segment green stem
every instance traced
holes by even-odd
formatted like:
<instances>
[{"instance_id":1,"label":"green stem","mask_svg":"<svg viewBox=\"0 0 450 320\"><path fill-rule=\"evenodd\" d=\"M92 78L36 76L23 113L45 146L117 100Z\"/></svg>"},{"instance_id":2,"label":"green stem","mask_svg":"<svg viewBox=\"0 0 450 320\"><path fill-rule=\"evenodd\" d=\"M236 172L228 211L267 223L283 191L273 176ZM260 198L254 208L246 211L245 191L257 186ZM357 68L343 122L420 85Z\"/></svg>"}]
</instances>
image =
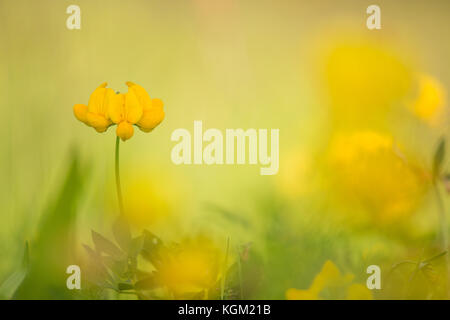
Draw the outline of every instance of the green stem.
<instances>
[{"instance_id":1,"label":"green stem","mask_svg":"<svg viewBox=\"0 0 450 320\"><path fill-rule=\"evenodd\" d=\"M438 184L434 182L434 188L438 204L439 212L440 235L442 250L448 252L448 227L446 213L444 203L440 193ZM447 290L447 294L450 287L450 277L449 273L450 267L450 261L449 256L450 255L446 254L446 274L445 274L447 285L446 283Z\"/></svg>"},{"instance_id":2,"label":"green stem","mask_svg":"<svg viewBox=\"0 0 450 320\"><path fill-rule=\"evenodd\" d=\"M115 149L115 172L116 186L117 194L119 205L120 215L123 216L124 214L124 210L122 194L121 187L120 177L119 168L119 153L120 139L117 135Z\"/></svg>"},{"instance_id":3,"label":"green stem","mask_svg":"<svg viewBox=\"0 0 450 320\"><path fill-rule=\"evenodd\" d=\"M223 271L221 285L221 300L224 300L225 296L226 285L227 271L228 258L229 244L229 236L227 239L227 245L226 250L224 263L223 267Z\"/></svg>"}]
</instances>

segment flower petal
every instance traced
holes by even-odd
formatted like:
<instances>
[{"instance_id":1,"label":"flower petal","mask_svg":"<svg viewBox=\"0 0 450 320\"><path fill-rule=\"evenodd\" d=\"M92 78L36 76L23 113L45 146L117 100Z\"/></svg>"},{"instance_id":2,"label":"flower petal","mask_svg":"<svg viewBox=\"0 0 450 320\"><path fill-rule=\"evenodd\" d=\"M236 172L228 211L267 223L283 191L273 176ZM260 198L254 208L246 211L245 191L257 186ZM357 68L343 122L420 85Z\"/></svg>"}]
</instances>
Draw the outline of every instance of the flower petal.
<instances>
[{"instance_id":1,"label":"flower petal","mask_svg":"<svg viewBox=\"0 0 450 320\"><path fill-rule=\"evenodd\" d=\"M90 112L87 112L87 121L90 126L94 127L94 129L98 132L105 132L111 123L106 117L101 115Z\"/></svg>"},{"instance_id":2,"label":"flower petal","mask_svg":"<svg viewBox=\"0 0 450 320\"><path fill-rule=\"evenodd\" d=\"M82 104L75 104L73 108L73 111L76 118L87 125L89 125L87 121L87 112L88 108L86 105Z\"/></svg>"},{"instance_id":3,"label":"flower petal","mask_svg":"<svg viewBox=\"0 0 450 320\"><path fill-rule=\"evenodd\" d=\"M140 120L137 124L141 130L145 132L149 132L152 130L163 121L165 114L163 108L163 102L159 99L151 99L152 104L150 108L144 110L144 112Z\"/></svg>"},{"instance_id":4,"label":"flower petal","mask_svg":"<svg viewBox=\"0 0 450 320\"><path fill-rule=\"evenodd\" d=\"M373 299L371 291L365 286L361 284L353 284L348 288L348 292L347 299L350 300L371 300Z\"/></svg>"},{"instance_id":5,"label":"flower petal","mask_svg":"<svg viewBox=\"0 0 450 320\"><path fill-rule=\"evenodd\" d=\"M162 100L158 98L155 98L151 100L152 104L152 108L163 109L163 105L164 105Z\"/></svg>"},{"instance_id":6,"label":"flower petal","mask_svg":"<svg viewBox=\"0 0 450 320\"><path fill-rule=\"evenodd\" d=\"M293 288L291 288L286 291L285 295L287 300L319 300L319 299L318 295L310 290L300 290Z\"/></svg>"},{"instance_id":7,"label":"flower petal","mask_svg":"<svg viewBox=\"0 0 450 320\"><path fill-rule=\"evenodd\" d=\"M104 88L106 87L106 83L104 83L101 85L96 89L94 91L91 95L88 104L88 111L97 114L102 115L106 115L107 113L107 99L106 99L108 94L114 93L114 91L110 88Z\"/></svg>"},{"instance_id":8,"label":"flower petal","mask_svg":"<svg viewBox=\"0 0 450 320\"><path fill-rule=\"evenodd\" d=\"M121 121L123 122L119 123L116 129L116 134L124 141L128 140L129 139L133 136L134 130L133 126L129 123L125 121Z\"/></svg>"},{"instance_id":9,"label":"flower petal","mask_svg":"<svg viewBox=\"0 0 450 320\"><path fill-rule=\"evenodd\" d=\"M320 273L316 275L309 289L313 292L319 293L323 288L338 281L341 277L341 273L335 264L331 260L327 260L324 264Z\"/></svg>"},{"instance_id":10,"label":"flower petal","mask_svg":"<svg viewBox=\"0 0 450 320\"><path fill-rule=\"evenodd\" d=\"M125 118L130 124L134 124L140 120L142 116L143 112L143 106L139 101L139 100L134 91L130 90L129 90L125 96Z\"/></svg>"},{"instance_id":11,"label":"flower petal","mask_svg":"<svg viewBox=\"0 0 450 320\"><path fill-rule=\"evenodd\" d=\"M110 119L112 122L117 124L125 120L125 108L124 104L125 100L125 95L123 94L115 94L115 93L111 95L109 93L108 98L108 115Z\"/></svg>"},{"instance_id":12,"label":"flower petal","mask_svg":"<svg viewBox=\"0 0 450 320\"><path fill-rule=\"evenodd\" d=\"M141 86L129 81L125 84L129 87L129 91L135 92L134 93L138 99L139 102L142 106L144 110L150 108L152 104L151 99L149 95L145 89Z\"/></svg>"}]
</instances>

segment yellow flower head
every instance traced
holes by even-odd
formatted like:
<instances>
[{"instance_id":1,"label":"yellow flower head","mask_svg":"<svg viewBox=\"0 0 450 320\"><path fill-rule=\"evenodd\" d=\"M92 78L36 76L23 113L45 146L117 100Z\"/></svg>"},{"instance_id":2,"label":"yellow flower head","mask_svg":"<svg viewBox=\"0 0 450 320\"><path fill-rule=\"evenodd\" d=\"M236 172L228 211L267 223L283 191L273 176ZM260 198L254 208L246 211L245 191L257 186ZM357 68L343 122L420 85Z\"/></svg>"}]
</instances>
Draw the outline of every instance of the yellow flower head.
<instances>
[{"instance_id":1,"label":"yellow flower head","mask_svg":"<svg viewBox=\"0 0 450 320\"><path fill-rule=\"evenodd\" d=\"M338 268L331 260L326 261L321 270L314 279L309 289L303 290L293 288L286 290L286 299L291 300L307 300L330 299L340 299L344 298L349 299L368 300L372 299L369 289L360 284L351 284L354 278L354 274L348 274L342 275Z\"/></svg>"},{"instance_id":2,"label":"yellow flower head","mask_svg":"<svg viewBox=\"0 0 450 320\"><path fill-rule=\"evenodd\" d=\"M76 118L81 121L87 125L92 127L98 132L105 132L111 123L111 122L108 116L108 103L111 98L115 95L114 91L110 88L106 88L107 84L106 82L97 87L91 95L87 106L82 104L76 104L74 107L74 113Z\"/></svg>"},{"instance_id":3,"label":"yellow flower head","mask_svg":"<svg viewBox=\"0 0 450 320\"><path fill-rule=\"evenodd\" d=\"M361 40L357 38L340 40L325 49L321 59L323 87L331 105L331 115L335 125L343 127L348 127L354 125L372 125L384 120L389 112L406 98L412 87L412 72L406 61L391 48L378 42L367 40Z\"/></svg>"},{"instance_id":4,"label":"yellow flower head","mask_svg":"<svg viewBox=\"0 0 450 320\"><path fill-rule=\"evenodd\" d=\"M334 179L337 193L343 202L348 204L349 208L354 208L355 204L362 206L372 214L372 222L379 223L392 223L402 217L409 215L418 206L426 191L426 175L420 168L415 166L409 161L405 157L394 143L390 136L371 131L359 131L349 134L339 134L332 140L328 158L330 166L330 177Z\"/></svg>"},{"instance_id":5,"label":"yellow flower head","mask_svg":"<svg viewBox=\"0 0 450 320\"><path fill-rule=\"evenodd\" d=\"M413 113L420 119L431 125L436 125L441 118L446 102L446 93L441 83L433 77L426 75L419 75L419 84L418 95L415 101L409 105Z\"/></svg>"},{"instance_id":6,"label":"yellow flower head","mask_svg":"<svg viewBox=\"0 0 450 320\"><path fill-rule=\"evenodd\" d=\"M211 239L199 235L198 237L185 239L177 247L164 248L160 253L161 262L156 273L156 278L159 284L167 288L177 296L181 296L185 294L205 292L213 287L218 281L220 274L220 267L223 262L223 256L222 251L215 246Z\"/></svg>"},{"instance_id":7,"label":"yellow flower head","mask_svg":"<svg viewBox=\"0 0 450 320\"><path fill-rule=\"evenodd\" d=\"M133 125L137 125L143 132L149 132L157 126L164 119L163 102L159 99L151 99L144 88L131 82L126 82L129 90L126 94L116 93L111 89L106 87L106 82L97 88L91 96L88 106L77 104L74 107L74 113L77 119L94 128L99 132L104 132L111 124L117 124L116 133L123 141L127 140L133 136L134 132Z\"/></svg>"}]
</instances>

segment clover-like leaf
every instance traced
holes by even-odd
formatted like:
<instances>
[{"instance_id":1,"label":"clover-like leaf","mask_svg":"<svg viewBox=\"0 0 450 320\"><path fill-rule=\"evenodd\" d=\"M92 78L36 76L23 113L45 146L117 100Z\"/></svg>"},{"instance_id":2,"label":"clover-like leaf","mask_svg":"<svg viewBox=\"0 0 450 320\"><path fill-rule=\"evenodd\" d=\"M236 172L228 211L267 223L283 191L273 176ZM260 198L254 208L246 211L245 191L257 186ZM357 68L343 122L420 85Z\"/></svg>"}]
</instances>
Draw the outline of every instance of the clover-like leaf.
<instances>
[{"instance_id":1,"label":"clover-like leaf","mask_svg":"<svg viewBox=\"0 0 450 320\"><path fill-rule=\"evenodd\" d=\"M127 263L127 259L121 259L117 260L114 258L109 256L107 257L103 257L104 262L107 267L116 275L119 277L123 276L127 270L128 265Z\"/></svg>"},{"instance_id":2,"label":"clover-like leaf","mask_svg":"<svg viewBox=\"0 0 450 320\"><path fill-rule=\"evenodd\" d=\"M89 260L89 265L88 263L89 269L87 275L88 281L102 287L104 287L108 284L114 283L114 280L107 270L105 266L102 258L99 253L98 253L83 243L83 247L84 247L88 254Z\"/></svg>"},{"instance_id":3,"label":"clover-like leaf","mask_svg":"<svg viewBox=\"0 0 450 320\"><path fill-rule=\"evenodd\" d=\"M144 236L142 235L132 239L131 242L129 250L129 257L134 258L135 258L139 255L143 248L144 244Z\"/></svg>"},{"instance_id":4,"label":"clover-like leaf","mask_svg":"<svg viewBox=\"0 0 450 320\"><path fill-rule=\"evenodd\" d=\"M99 254L104 253L108 254L108 255L120 258L123 254L123 253L115 244L98 233L92 230L92 237L95 247L96 250Z\"/></svg>"},{"instance_id":5,"label":"clover-like leaf","mask_svg":"<svg viewBox=\"0 0 450 320\"><path fill-rule=\"evenodd\" d=\"M118 289L121 290L133 290L134 288L134 286L132 284L128 283L120 282L122 283L118 283Z\"/></svg>"},{"instance_id":6,"label":"clover-like leaf","mask_svg":"<svg viewBox=\"0 0 450 320\"><path fill-rule=\"evenodd\" d=\"M153 276L150 276L136 282L134 287L138 290L149 290L154 289L158 287L158 285Z\"/></svg>"}]
</instances>

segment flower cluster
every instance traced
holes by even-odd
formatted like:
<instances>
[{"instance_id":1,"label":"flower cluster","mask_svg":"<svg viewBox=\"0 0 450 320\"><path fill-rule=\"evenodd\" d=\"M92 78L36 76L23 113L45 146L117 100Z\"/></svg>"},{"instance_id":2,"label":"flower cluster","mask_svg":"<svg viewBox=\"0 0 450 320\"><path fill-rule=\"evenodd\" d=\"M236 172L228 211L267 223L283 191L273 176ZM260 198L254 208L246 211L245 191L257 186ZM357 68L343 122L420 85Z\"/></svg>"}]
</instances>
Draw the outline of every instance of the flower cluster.
<instances>
[{"instance_id":1,"label":"flower cluster","mask_svg":"<svg viewBox=\"0 0 450 320\"><path fill-rule=\"evenodd\" d=\"M426 172L409 157L408 161L402 152L402 148L395 143L391 135L369 130L363 130L350 133L338 133L331 139L329 154L327 158L330 168L334 173L332 178L333 183L340 186L337 190L341 200L348 203L354 208L358 205L363 206L371 216L372 223L379 224L389 224L397 222L402 218L409 217L420 204L426 193L429 181Z\"/></svg>"},{"instance_id":2,"label":"flower cluster","mask_svg":"<svg viewBox=\"0 0 450 320\"><path fill-rule=\"evenodd\" d=\"M98 132L104 132L112 125L117 124L116 134L124 141L130 139L134 133L133 125L136 125L141 130L148 133L164 120L163 102L159 99L155 98L151 98L144 88L131 82L125 82L129 90L126 94L117 93L112 89L107 87L107 83L101 84L91 95L87 106L83 104L76 104L74 107L74 114L77 119L89 126L94 128Z\"/></svg>"}]
</instances>

